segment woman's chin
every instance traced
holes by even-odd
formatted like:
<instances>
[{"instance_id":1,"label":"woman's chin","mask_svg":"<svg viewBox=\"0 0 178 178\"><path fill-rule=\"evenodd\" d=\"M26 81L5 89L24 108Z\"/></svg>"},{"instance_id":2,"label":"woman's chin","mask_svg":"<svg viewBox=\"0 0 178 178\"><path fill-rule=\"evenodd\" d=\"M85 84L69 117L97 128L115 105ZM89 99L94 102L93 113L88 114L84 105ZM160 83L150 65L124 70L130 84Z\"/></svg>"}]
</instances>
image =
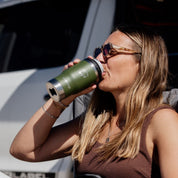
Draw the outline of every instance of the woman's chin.
<instances>
[{"instance_id":1,"label":"woman's chin","mask_svg":"<svg viewBox=\"0 0 178 178\"><path fill-rule=\"evenodd\" d=\"M110 90L108 86L109 85L102 84L104 83L99 83L98 88L103 91L105 92L109 92Z\"/></svg>"}]
</instances>

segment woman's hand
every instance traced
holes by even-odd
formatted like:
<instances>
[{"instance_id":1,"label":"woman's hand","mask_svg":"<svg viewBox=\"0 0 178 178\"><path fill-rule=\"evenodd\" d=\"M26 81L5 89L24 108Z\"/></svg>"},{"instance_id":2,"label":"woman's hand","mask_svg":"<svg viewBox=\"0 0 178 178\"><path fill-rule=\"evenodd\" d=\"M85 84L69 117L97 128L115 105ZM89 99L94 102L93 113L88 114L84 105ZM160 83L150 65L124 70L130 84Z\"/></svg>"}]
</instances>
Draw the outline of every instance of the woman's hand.
<instances>
[{"instance_id":1,"label":"woman's hand","mask_svg":"<svg viewBox=\"0 0 178 178\"><path fill-rule=\"evenodd\" d=\"M94 84L92 85L86 89L85 89L78 93L71 95L70 96L66 98L61 101L64 105L68 105L77 97L88 93L95 89L97 86L98 85ZM82 60L78 59L75 59L74 61L70 62L66 65L64 66L64 70L65 70L77 64ZM87 57L92 59L92 58L91 56Z\"/></svg>"},{"instance_id":2,"label":"woman's hand","mask_svg":"<svg viewBox=\"0 0 178 178\"><path fill-rule=\"evenodd\" d=\"M70 149L78 138L78 134L80 130L78 122L81 122L76 119L62 125L56 127L52 127L56 120L63 110L60 105L56 107L57 102L55 102L50 98L44 105L44 106L37 111L18 133L13 142L10 149L10 153L15 157L22 160L30 161L34 162L54 159L66 156L66 152ZM88 88L76 94L70 96L66 98L61 101L63 104L68 105L77 97L84 94L88 93L97 87L93 85ZM81 60L77 59L67 65L65 65L64 70L80 62ZM53 118L51 118L51 115L56 116Z\"/></svg>"},{"instance_id":3,"label":"woman's hand","mask_svg":"<svg viewBox=\"0 0 178 178\"><path fill-rule=\"evenodd\" d=\"M70 62L64 66L64 70L65 70L75 65L76 64L78 64L81 60L77 58L78 59L74 59L76 60Z\"/></svg>"}]
</instances>

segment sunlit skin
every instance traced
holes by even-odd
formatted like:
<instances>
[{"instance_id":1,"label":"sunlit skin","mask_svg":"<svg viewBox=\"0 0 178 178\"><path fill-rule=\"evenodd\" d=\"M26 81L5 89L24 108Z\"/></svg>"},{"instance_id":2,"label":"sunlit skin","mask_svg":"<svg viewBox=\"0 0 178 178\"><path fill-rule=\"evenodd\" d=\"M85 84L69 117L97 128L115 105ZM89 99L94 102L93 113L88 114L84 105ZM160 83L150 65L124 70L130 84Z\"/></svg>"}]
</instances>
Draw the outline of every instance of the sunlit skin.
<instances>
[{"instance_id":1,"label":"sunlit skin","mask_svg":"<svg viewBox=\"0 0 178 178\"><path fill-rule=\"evenodd\" d=\"M99 83L98 87L102 90L107 92L111 92L115 98L118 112L122 109L123 103L124 105L126 95L128 90L132 85L135 80L139 70L139 62L140 61L136 60L136 56L132 54L120 54L110 57L108 56L107 62L106 63L103 56L101 52L97 57L97 58L102 64L104 68L104 71L102 76L103 80ZM130 38L123 33L119 31L115 31L117 32L112 33L107 39L104 44L111 43L117 46L125 47L126 48L133 49L134 43Z\"/></svg>"},{"instance_id":2,"label":"sunlit skin","mask_svg":"<svg viewBox=\"0 0 178 178\"><path fill-rule=\"evenodd\" d=\"M108 57L107 63L105 63L103 57L102 53L100 53L100 55L96 58L103 64L104 70L103 75L103 79L99 84L99 88L102 90L110 92L114 94L114 95L118 95L121 92L126 92L128 89L133 83L134 82L138 72L139 68L139 62L137 61L135 56L131 54L119 54L114 56L110 58ZM126 35L118 31L110 35L106 41L105 42L106 45L109 42L115 45L125 47L132 49L133 43Z\"/></svg>"},{"instance_id":3,"label":"sunlit skin","mask_svg":"<svg viewBox=\"0 0 178 178\"><path fill-rule=\"evenodd\" d=\"M58 126L53 129L53 125L56 119L52 119L40 108L25 125L19 132L12 143L10 151L13 156L22 160L35 162L56 159L66 156L66 152L71 148L78 139L81 128L79 122L81 121L75 119L70 122ZM97 141L103 144L108 136L108 129L110 132L110 139L114 138L114 135L119 133L123 129L116 123L122 119L122 111L129 88L132 86L138 75L140 66L139 61L134 54L118 54L112 57L108 56L106 63L105 59L101 52L96 58L102 63L104 70L102 77L102 81L97 85L101 90L112 93L116 102L116 114L111 119L111 124L107 123L104 128ZM154 115L147 130L145 140L146 148L152 160L153 150L156 146L159 156L159 160L158 160L161 172L161 176L164 178L177 178L178 176L178 135L178 116L176 112L170 109L162 109L157 112ZM117 46L123 47L135 50L133 41L126 35L118 31L116 31L110 35L104 44L111 43ZM62 107L50 99L44 105L45 109L53 115L58 116L62 113L63 109ZM62 100L65 105L69 105L76 97L90 92L97 88L96 84L74 95L68 97ZM66 69L78 63L81 60L77 59L63 67Z\"/></svg>"}]
</instances>

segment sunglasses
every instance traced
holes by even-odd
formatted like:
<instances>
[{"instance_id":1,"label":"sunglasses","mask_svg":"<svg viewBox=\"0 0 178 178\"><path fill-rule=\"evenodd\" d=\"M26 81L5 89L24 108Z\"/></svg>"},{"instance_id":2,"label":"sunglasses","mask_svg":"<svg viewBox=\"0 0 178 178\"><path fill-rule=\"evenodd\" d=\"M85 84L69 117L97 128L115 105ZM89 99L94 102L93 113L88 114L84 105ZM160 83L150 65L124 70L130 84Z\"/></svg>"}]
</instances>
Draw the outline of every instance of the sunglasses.
<instances>
[{"instance_id":1,"label":"sunglasses","mask_svg":"<svg viewBox=\"0 0 178 178\"><path fill-rule=\"evenodd\" d=\"M104 45L100 48L96 48L94 52L94 56L95 58L101 53L102 53L105 60L110 57L112 57L119 54L140 54L141 56L141 52L134 51L134 50L123 47L120 47L112 44L112 43L108 43Z\"/></svg>"}]
</instances>

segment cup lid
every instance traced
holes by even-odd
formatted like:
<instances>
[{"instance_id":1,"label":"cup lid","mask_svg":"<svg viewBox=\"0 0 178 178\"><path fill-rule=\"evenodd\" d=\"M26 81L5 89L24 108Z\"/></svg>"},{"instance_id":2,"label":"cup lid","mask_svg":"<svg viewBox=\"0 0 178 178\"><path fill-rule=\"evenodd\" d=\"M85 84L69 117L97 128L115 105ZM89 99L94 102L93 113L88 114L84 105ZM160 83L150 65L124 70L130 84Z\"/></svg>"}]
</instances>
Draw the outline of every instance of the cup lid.
<instances>
[{"instance_id":1,"label":"cup lid","mask_svg":"<svg viewBox=\"0 0 178 178\"><path fill-rule=\"evenodd\" d=\"M96 59L93 59L98 65L102 73L104 70L104 69L100 61Z\"/></svg>"}]
</instances>

